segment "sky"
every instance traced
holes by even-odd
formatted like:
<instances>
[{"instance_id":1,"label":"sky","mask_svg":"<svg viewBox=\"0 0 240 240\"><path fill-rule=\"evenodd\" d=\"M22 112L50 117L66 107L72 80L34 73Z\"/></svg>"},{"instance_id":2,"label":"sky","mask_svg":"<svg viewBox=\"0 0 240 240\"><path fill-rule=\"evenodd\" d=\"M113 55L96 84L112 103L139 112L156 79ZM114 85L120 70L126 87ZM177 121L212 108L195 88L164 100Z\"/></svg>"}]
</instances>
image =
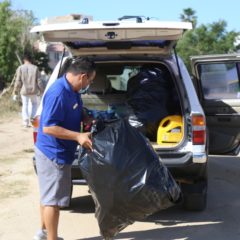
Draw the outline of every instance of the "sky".
<instances>
[{"instance_id":1,"label":"sky","mask_svg":"<svg viewBox=\"0 0 240 240\"><path fill-rule=\"evenodd\" d=\"M80 13L93 16L93 20L115 20L125 15L135 15L149 17L164 21L180 21L180 15L185 8L191 8L196 11L196 15L198 18L198 26L201 24L209 24L221 20L225 20L227 23L227 30L240 31L240 0L172 0L168 0L163 1L161 0L89 0L11 0L13 10L21 9L28 10L32 10L35 17L39 20L49 17L67 15L73 13Z\"/></svg>"}]
</instances>

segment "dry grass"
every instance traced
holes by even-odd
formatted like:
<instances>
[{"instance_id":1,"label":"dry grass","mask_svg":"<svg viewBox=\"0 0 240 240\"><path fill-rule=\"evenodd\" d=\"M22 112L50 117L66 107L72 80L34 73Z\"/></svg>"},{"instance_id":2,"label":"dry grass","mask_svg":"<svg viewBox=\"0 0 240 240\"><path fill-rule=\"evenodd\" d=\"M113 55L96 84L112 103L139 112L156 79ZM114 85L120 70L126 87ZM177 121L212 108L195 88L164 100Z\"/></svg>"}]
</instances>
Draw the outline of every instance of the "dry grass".
<instances>
[{"instance_id":1,"label":"dry grass","mask_svg":"<svg viewBox=\"0 0 240 240\"><path fill-rule=\"evenodd\" d=\"M13 154L7 157L0 157L0 201L9 198L15 198L24 196L29 190L29 186L28 177L34 174L33 166L30 164L26 164L27 159L29 159L29 155L25 153L25 155L23 150L23 152L19 152L15 154ZM17 162L23 162L23 165L19 167Z\"/></svg>"},{"instance_id":2,"label":"dry grass","mask_svg":"<svg viewBox=\"0 0 240 240\"><path fill-rule=\"evenodd\" d=\"M19 180L5 181L1 181L0 179L0 187L1 189L0 194L0 198L1 200L12 197L21 197L25 195L28 191L28 187L29 185L27 181L25 180Z\"/></svg>"},{"instance_id":3,"label":"dry grass","mask_svg":"<svg viewBox=\"0 0 240 240\"><path fill-rule=\"evenodd\" d=\"M12 98L11 94L7 93L2 97L0 99L0 120L7 119L11 118L16 117L17 114L21 111L21 107L19 102L13 101Z\"/></svg>"}]
</instances>

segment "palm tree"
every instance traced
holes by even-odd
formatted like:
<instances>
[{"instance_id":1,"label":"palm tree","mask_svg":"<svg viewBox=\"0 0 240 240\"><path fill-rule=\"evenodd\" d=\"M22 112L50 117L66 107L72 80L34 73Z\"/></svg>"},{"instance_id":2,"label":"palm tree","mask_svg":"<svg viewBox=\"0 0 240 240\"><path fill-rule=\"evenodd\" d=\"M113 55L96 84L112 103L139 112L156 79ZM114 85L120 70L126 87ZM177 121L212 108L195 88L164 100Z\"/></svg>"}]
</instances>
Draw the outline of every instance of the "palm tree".
<instances>
[{"instance_id":1,"label":"palm tree","mask_svg":"<svg viewBox=\"0 0 240 240\"><path fill-rule=\"evenodd\" d=\"M183 13L179 15L181 16L180 17L181 21L190 22L192 23L194 29L196 27L197 23L197 16L195 15L196 13L196 11L190 8L185 8L187 9L183 9Z\"/></svg>"}]
</instances>

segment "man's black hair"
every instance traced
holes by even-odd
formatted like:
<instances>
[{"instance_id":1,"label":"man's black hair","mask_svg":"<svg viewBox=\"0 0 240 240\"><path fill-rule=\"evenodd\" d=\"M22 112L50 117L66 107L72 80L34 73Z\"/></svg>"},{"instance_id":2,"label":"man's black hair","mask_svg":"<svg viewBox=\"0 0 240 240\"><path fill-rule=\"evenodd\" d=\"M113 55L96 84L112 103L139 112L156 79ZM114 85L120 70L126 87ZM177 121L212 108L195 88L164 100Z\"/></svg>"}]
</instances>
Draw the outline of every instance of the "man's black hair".
<instances>
[{"instance_id":1,"label":"man's black hair","mask_svg":"<svg viewBox=\"0 0 240 240\"><path fill-rule=\"evenodd\" d=\"M69 66L67 70L67 72L70 72L76 75L76 74L83 73L90 74L96 70L96 66L94 62L88 58L86 57L76 57L78 58L73 58L70 65Z\"/></svg>"},{"instance_id":2,"label":"man's black hair","mask_svg":"<svg viewBox=\"0 0 240 240\"><path fill-rule=\"evenodd\" d=\"M28 53L24 53L23 58L23 60L28 60L26 61L32 62L33 60L32 55Z\"/></svg>"}]
</instances>

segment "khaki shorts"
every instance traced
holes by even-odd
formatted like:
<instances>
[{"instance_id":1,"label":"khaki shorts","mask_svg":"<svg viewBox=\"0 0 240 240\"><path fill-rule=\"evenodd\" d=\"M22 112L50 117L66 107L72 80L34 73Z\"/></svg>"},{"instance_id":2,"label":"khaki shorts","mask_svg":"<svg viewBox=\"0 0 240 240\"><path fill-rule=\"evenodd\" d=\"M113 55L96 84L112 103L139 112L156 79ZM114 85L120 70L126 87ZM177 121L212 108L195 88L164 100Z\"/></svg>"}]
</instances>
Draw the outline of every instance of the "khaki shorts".
<instances>
[{"instance_id":1,"label":"khaki shorts","mask_svg":"<svg viewBox=\"0 0 240 240\"><path fill-rule=\"evenodd\" d=\"M58 164L53 159L53 161L48 158L36 147L35 148L36 168L38 177L40 192L40 201L42 206L54 206L65 207L69 206L71 194L71 165L66 165Z\"/></svg>"}]
</instances>

